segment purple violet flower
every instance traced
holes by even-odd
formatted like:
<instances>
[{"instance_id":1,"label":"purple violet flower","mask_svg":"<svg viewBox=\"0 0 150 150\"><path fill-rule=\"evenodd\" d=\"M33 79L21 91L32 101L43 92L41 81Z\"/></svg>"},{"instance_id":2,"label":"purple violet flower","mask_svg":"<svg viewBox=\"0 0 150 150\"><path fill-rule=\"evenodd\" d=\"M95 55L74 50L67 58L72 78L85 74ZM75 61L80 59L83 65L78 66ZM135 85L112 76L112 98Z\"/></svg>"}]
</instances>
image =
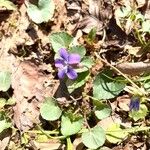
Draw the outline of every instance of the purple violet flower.
<instances>
[{"instance_id":1,"label":"purple violet flower","mask_svg":"<svg viewBox=\"0 0 150 150\"><path fill-rule=\"evenodd\" d=\"M138 111L140 107L140 98L138 97L132 97L130 103L129 107L131 112L133 109L134 111Z\"/></svg>"},{"instance_id":2,"label":"purple violet flower","mask_svg":"<svg viewBox=\"0 0 150 150\"><path fill-rule=\"evenodd\" d=\"M65 48L61 48L59 51L60 58L56 59L55 61L55 65L58 69L58 77L61 79L65 77L66 74L70 80L71 78L72 80L76 79L78 75L77 74L77 73L74 68L80 63L81 59L81 58L79 54L69 54Z\"/></svg>"}]
</instances>

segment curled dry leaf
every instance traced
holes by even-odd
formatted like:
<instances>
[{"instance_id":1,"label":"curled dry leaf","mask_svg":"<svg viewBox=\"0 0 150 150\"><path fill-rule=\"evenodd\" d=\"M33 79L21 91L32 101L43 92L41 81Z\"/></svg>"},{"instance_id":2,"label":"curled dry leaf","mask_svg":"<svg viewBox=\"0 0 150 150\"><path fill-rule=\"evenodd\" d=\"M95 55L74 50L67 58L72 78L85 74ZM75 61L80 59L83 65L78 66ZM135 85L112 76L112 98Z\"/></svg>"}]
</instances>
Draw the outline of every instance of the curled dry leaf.
<instances>
[{"instance_id":1,"label":"curled dry leaf","mask_svg":"<svg viewBox=\"0 0 150 150\"><path fill-rule=\"evenodd\" d=\"M33 125L33 123L38 123L39 121L39 108L45 97L52 96L53 96L57 88L59 83L54 80L52 82L52 75L46 75L41 72L36 65L28 61L24 62L21 62L18 66L18 63L14 71L12 74L12 88L14 89L14 93L13 98L16 99L16 104L14 107L14 121L17 127L21 130L25 130L30 129ZM49 85L45 86L46 83L49 83Z\"/></svg>"},{"instance_id":2,"label":"curled dry leaf","mask_svg":"<svg viewBox=\"0 0 150 150\"><path fill-rule=\"evenodd\" d=\"M128 53L133 55L137 57L141 57L142 54L141 47L134 47L130 45L125 45L124 50L127 51L128 51Z\"/></svg>"},{"instance_id":3,"label":"curled dry leaf","mask_svg":"<svg viewBox=\"0 0 150 150\"><path fill-rule=\"evenodd\" d=\"M43 143L45 142L39 142L33 141L34 145L38 148L36 149L45 150L60 150L58 149L64 150L65 149L65 145L61 143L57 140L53 140L55 139L51 140L48 140L50 141Z\"/></svg>"},{"instance_id":4,"label":"curled dry leaf","mask_svg":"<svg viewBox=\"0 0 150 150\"><path fill-rule=\"evenodd\" d=\"M136 0L137 4L138 9L139 8L143 7L146 3L146 0Z\"/></svg>"},{"instance_id":5,"label":"curled dry leaf","mask_svg":"<svg viewBox=\"0 0 150 150\"><path fill-rule=\"evenodd\" d=\"M112 6L111 1L107 0L99 1L101 0L90 0L89 3L89 13L93 16L106 23L106 22L110 21L109 20L112 16Z\"/></svg>"},{"instance_id":6,"label":"curled dry leaf","mask_svg":"<svg viewBox=\"0 0 150 150\"><path fill-rule=\"evenodd\" d=\"M102 2L99 0L89 0L89 13L97 18L100 18L100 10L102 6L101 7L102 3L101 5Z\"/></svg>"},{"instance_id":7,"label":"curled dry leaf","mask_svg":"<svg viewBox=\"0 0 150 150\"><path fill-rule=\"evenodd\" d=\"M145 12L145 19L149 20L148 19L150 20L150 1L147 1Z\"/></svg>"},{"instance_id":8,"label":"curled dry leaf","mask_svg":"<svg viewBox=\"0 0 150 150\"><path fill-rule=\"evenodd\" d=\"M103 22L92 16L86 16L86 17L82 19L84 20L82 20L77 24L76 29L81 28L82 28L82 31L86 33L88 33L94 28L98 29L97 30L97 34L101 34L101 30L103 29Z\"/></svg>"},{"instance_id":9,"label":"curled dry leaf","mask_svg":"<svg viewBox=\"0 0 150 150\"><path fill-rule=\"evenodd\" d=\"M148 72L150 72L150 62L142 62L128 63L124 62L126 63L121 63L117 65L116 66L117 70L118 69L123 73L131 75L137 75L141 73Z\"/></svg>"},{"instance_id":10,"label":"curled dry leaf","mask_svg":"<svg viewBox=\"0 0 150 150\"><path fill-rule=\"evenodd\" d=\"M130 97L128 95L125 95L117 97L118 107L119 105L120 109L121 109L125 111L129 111Z\"/></svg>"},{"instance_id":11,"label":"curled dry leaf","mask_svg":"<svg viewBox=\"0 0 150 150\"><path fill-rule=\"evenodd\" d=\"M112 16L112 6L109 1L106 1L102 2L104 1L94 0L90 0L89 3L89 11L90 15L85 17L77 24L76 28L82 28L82 31L86 33L88 33L92 30L90 29L96 28L97 30L97 34L100 35L103 33L101 32L104 27L106 27L109 21Z\"/></svg>"}]
</instances>

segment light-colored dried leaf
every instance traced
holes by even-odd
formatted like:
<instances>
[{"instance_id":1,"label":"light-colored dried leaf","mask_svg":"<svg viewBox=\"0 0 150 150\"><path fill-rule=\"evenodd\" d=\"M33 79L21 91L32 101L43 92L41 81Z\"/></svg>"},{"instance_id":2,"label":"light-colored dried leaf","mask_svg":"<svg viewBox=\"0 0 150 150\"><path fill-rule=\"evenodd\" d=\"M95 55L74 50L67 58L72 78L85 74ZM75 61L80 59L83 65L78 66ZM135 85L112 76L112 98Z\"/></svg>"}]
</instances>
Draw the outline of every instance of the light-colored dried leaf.
<instances>
[{"instance_id":1,"label":"light-colored dried leaf","mask_svg":"<svg viewBox=\"0 0 150 150\"><path fill-rule=\"evenodd\" d=\"M65 149L65 145L61 143L57 140L49 140L49 142L45 143L41 143L34 141L35 146L39 149L42 150L60 150L58 149L64 150Z\"/></svg>"},{"instance_id":2,"label":"light-colored dried leaf","mask_svg":"<svg viewBox=\"0 0 150 150\"><path fill-rule=\"evenodd\" d=\"M128 95L125 95L117 97L118 106L119 106L121 110L128 111L129 111L130 97Z\"/></svg>"},{"instance_id":3,"label":"light-colored dried leaf","mask_svg":"<svg viewBox=\"0 0 150 150\"><path fill-rule=\"evenodd\" d=\"M146 2L146 0L136 0L137 4L137 7L140 8L144 6Z\"/></svg>"},{"instance_id":4,"label":"light-colored dried leaf","mask_svg":"<svg viewBox=\"0 0 150 150\"><path fill-rule=\"evenodd\" d=\"M82 139L80 138L76 138L73 142L74 150L83 150L84 146L83 142L82 144Z\"/></svg>"},{"instance_id":5,"label":"light-colored dried leaf","mask_svg":"<svg viewBox=\"0 0 150 150\"><path fill-rule=\"evenodd\" d=\"M128 53L137 57L141 57L142 53L141 51L141 47L134 47L130 45L126 45L124 48L125 51L128 51Z\"/></svg>"},{"instance_id":6,"label":"light-colored dried leaf","mask_svg":"<svg viewBox=\"0 0 150 150\"><path fill-rule=\"evenodd\" d=\"M9 142L10 138L10 136L5 137L1 142L0 140L0 150L5 150Z\"/></svg>"},{"instance_id":7,"label":"light-colored dried leaf","mask_svg":"<svg viewBox=\"0 0 150 150\"><path fill-rule=\"evenodd\" d=\"M101 5L101 1L99 0L89 0L89 13L97 18L100 18L100 10L102 6Z\"/></svg>"}]
</instances>

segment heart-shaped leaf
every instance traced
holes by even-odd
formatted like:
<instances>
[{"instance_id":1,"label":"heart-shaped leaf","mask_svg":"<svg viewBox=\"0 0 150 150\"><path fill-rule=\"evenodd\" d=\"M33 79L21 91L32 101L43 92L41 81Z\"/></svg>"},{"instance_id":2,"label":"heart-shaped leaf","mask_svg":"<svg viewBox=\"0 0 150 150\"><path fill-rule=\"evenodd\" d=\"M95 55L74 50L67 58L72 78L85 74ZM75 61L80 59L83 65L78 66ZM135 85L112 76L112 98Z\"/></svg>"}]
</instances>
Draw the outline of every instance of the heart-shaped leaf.
<instances>
[{"instance_id":1,"label":"heart-shaped leaf","mask_svg":"<svg viewBox=\"0 0 150 150\"><path fill-rule=\"evenodd\" d=\"M101 127L97 126L93 128L87 132L82 133L82 141L86 147L87 147L91 149L96 149L101 146L105 143L106 135L105 137L105 132Z\"/></svg>"},{"instance_id":2,"label":"heart-shaped leaf","mask_svg":"<svg viewBox=\"0 0 150 150\"><path fill-rule=\"evenodd\" d=\"M124 89L125 85L125 84L118 81L117 82L117 77L116 79L112 77L112 72L110 70L106 70L102 72L97 75L94 81L93 94L95 98L100 99L110 99L115 97Z\"/></svg>"},{"instance_id":3,"label":"heart-shaped leaf","mask_svg":"<svg viewBox=\"0 0 150 150\"><path fill-rule=\"evenodd\" d=\"M78 133L81 129L83 122L83 118L80 117L74 120L71 120L67 115L63 115L61 119L61 133L66 136L72 135Z\"/></svg>"},{"instance_id":4,"label":"heart-shaped leaf","mask_svg":"<svg viewBox=\"0 0 150 150\"><path fill-rule=\"evenodd\" d=\"M99 119L103 119L109 116L110 116L111 112L111 109L108 105L104 104L97 100L93 100L93 103L95 107L96 105L94 112L97 118Z\"/></svg>"},{"instance_id":5,"label":"heart-shaped leaf","mask_svg":"<svg viewBox=\"0 0 150 150\"><path fill-rule=\"evenodd\" d=\"M93 62L92 58L89 56L84 56L80 63L80 66L82 66L78 68L75 70L79 73L80 72L84 72L90 69L94 63Z\"/></svg>"},{"instance_id":6,"label":"heart-shaped leaf","mask_svg":"<svg viewBox=\"0 0 150 150\"><path fill-rule=\"evenodd\" d=\"M116 144L116 143L120 142L124 139L125 139L126 136L127 138L128 132L124 132L120 127L120 124L112 123L114 124L111 124L107 130L107 132L106 137L109 142L112 143Z\"/></svg>"},{"instance_id":7,"label":"heart-shaped leaf","mask_svg":"<svg viewBox=\"0 0 150 150\"><path fill-rule=\"evenodd\" d=\"M150 25L149 27L150 23L150 20L147 20L143 22L142 25L142 30L143 32L147 32L150 33Z\"/></svg>"},{"instance_id":8,"label":"heart-shaped leaf","mask_svg":"<svg viewBox=\"0 0 150 150\"><path fill-rule=\"evenodd\" d=\"M56 102L54 98L48 97L48 99L47 97L42 105L41 104L40 112L43 119L51 121L57 120L61 115L62 112L60 108L58 107Z\"/></svg>"},{"instance_id":9,"label":"heart-shaped leaf","mask_svg":"<svg viewBox=\"0 0 150 150\"><path fill-rule=\"evenodd\" d=\"M5 106L6 102L6 99L2 98L0 98L0 109Z\"/></svg>"},{"instance_id":10,"label":"heart-shaped leaf","mask_svg":"<svg viewBox=\"0 0 150 150\"><path fill-rule=\"evenodd\" d=\"M70 48L69 51L71 53L75 53L79 54L82 59L84 57L86 53L86 49L82 46L74 46Z\"/></svg>"},{"instance_id":11,"label":"heart-shaped leaf","mask_svg":"<svg viewBox=\"0 0 150 150\"><path fill-rule=\"evenodd\" d=\"M38 0L38 4L36 5L37 4L33 4L29 2L27 5L27 12L29 16L32 20L34 22L38 24L43 23L41 22L46 22L51 19L54 13L55 6L53 0Z\"/></svg>"},{"instance_id":12,"label":"heart-shaped leaf","mask_svg":"<svg viewBox=\"0 0 150 150\"><path fill-rule=\"evenodd\" d=\"M72 41L73 41L73 37L68 34L65 32L57 32L59 33L54 33L50 35L50 41L55 52L57 53L58 52L60 48L68 48Z\"/></svg>"}]
</instances>

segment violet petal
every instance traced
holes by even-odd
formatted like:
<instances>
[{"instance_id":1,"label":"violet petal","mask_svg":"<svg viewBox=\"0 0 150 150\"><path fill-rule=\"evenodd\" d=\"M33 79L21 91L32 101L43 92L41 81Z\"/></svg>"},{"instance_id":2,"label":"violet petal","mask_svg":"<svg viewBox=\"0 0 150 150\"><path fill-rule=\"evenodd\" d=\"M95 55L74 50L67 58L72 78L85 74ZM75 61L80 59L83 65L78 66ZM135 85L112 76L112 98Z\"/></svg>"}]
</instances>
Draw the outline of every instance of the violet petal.
<instances>
[{"instance_id":1,"label":"violet petal","mask_svg":"<svg viewBox=\"0 0 150 150\"><path fill-rule=\"evenodd\" d=\"M59 51L60 57L64 59L66 61L68 61L69 54L65 48L61 48Z\"/></svg>"},{"instance_id":2,"label":"violet petal","mask_svg":"<svg viewBox=\"0 0 150 150\"><path fill-rule=\"evenodd\" d=\"M81 58L79 54L69 54L68 60L68 64L73 65L71 64L76 64L80 63L81 59Z\"/></svg>"},{"instance_id":3,"label":"violet petal","mask_svg":"<svg viewBox=\"0 0 150 150\"><path fill-rule=\"evenodd\" d=\"M67 73L68 78L72 79L73 80L77 78L77 73L73 68L69 67L68 67L67 71L66 75Z\"/></svg>"},{"instance_id":4,"label":"violet petal","mask_svg":"<svg viewBox=\"0 0 150 150\"><path fill-rule=\"evenodd\" d=\"M138 111L139 109L140 104L139 101L135 101L135 110Z\"/></svg>"},{"instance_id":5,"label":"violet petal","mask_svg":"<svg viewBox=\"0 0 150 150\"><path fill-rule=\"evenodd\" d=\"M64 61L65 60L60 59L56 59L55 62L55 67L59 68L63 68L65 64Z\"/></svg>"},{"instance_id":6,"label":"violet petal","mask_svg":"<svg viewBox=\"0 0 150 150\"><path fill-rule=\"evenodd\" d=\"M61 80L62 79L65 77L66 70L65 69L62 69L58 70L58 76Z\"/></svg>"},{"instance_id":7,"label":"violet petal","mask_svg":"<svg viewBox=\"0 0 150 150\"><path fill-rule=\"evenodd\" d=\"M138 111L140 107L140 102L139 97L132 97L130 103L129 107L131 112L133 110Z\"/></svg>"}]
</instances>

